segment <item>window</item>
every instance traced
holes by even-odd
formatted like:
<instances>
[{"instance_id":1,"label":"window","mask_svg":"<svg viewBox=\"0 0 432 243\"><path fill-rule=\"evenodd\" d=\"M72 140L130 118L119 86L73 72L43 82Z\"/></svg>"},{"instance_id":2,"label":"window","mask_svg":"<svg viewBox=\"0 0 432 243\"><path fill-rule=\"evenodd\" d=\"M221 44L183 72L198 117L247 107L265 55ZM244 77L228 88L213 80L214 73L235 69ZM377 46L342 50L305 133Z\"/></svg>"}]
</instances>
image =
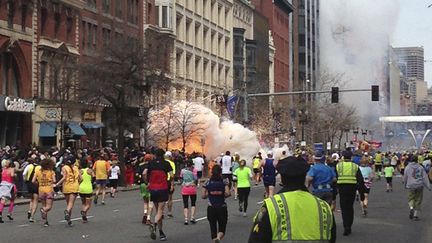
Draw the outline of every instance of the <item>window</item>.
<instances>
[{"instance_id":1,"label":"window","mask_svg":"<svg viewBox=\"0 0 432 243\"><path fill-rule=\"evenodd\" d=\"M137 24L138 20L138 0L127 0L128 18L128 22L133 24Z\"/></svg>"},{"instance_id":2,"label":"window","mask_svg":"<svg viewBox=\"0 0 432 243\"><path fill-rule=\"evenodd\" d=\"M107 14L111 14L110 9L110 4L111 0L103 0L102 3L102 7L103 13Z\"/></svg>"},{"instance_id":3,"label":"window","mask_svg":"<svg viewBox=\"0 0 432 243\"><path fill-rule=\"evenodd\" d=\"M110 41L111 30L104 28L102 30L103 46L106 47L109 45Z\"/></svg>"},{"instance_id":4,"label":"window","mask_svg":"<svg viewBox=\"0 0 432 243\"><path fill-rule=\"evenodd\" d=\"M168 6L162 6L162 26L160 27L164 28L168 28L168 14L169 16L168 10Z\"/></svg>"},{"instance_id":5,"label":"window","mask_svg":"<svg viewBox=\"0 0 432 243\"><path fill-rule=\"evenodd\" d=\"M157 26L160 26L159 19L160 21L159 13L160 15L159 10L160 7L159 6L155 6L155 12L156 10L155 18L155 22Z\"/></svg>"},{"instance_id":6,"label":"window","mask_svg":"<svg viewBox=\"0 0 432 243\"><path fill-rule=\"evenodd\" d=\"M70 36L72 32L73 26L73 17L69 15L68 17L67 15L66 21L67 37L68 41L70 38Z\"/></svg>"},{"instance_id":7,"label":"window","mask_svg":"<svg viewBox=\"0 0 432 243\"><path fill-rule=\"evenodd\" d=\"M16 0L9 0L7 3L8 19L8 28L13 28L13 21L15 13L15 3L14 1Z\"/></svg>"},{"instance_id":8,"label":"window","mask_svg":"<svg viewBox=\"0 0 432 243\"><path fill-rule=\"evenodd\" d=\"M45 83L46 75L47 63L45 62L41 62L40 65L40 87L39 96L40 98L44 98L45 96Z\"/></svg>"},{"instance_id":9,"label":"window","mask_svg":"<svg viewBox=\"0 0 432 243\"><path fill-rule=\"evenodd\" d=\"M46 27L47 17L47 10L46 8L42 8L41 11L41 31L42 35L45 34Z\"/></svg>"},{"instance_id":10,"label":"window","mask_svg":"<svg viewBox=\"0 0 432 243\"><path fill-rule=\"evenodd\" d=\"M123 16L123 11L122 0L116 0L116 8L115 15L116 17L121 19Z\"/></svg>"},{"instance_id":11,"label":"window","mask_svg":"<svg viewBox=\"0 0 432 243\"><path fill-rule=\"evenodd\" d=\"M148 3L147 12L147 23L151 23L152 9L152 4L150 3Z\"/></svg>"},{"instance_id":12,"label":"window","mask_svg":"<svg viewBox=\"0 0 432 243\"><path fill-rule=\"evenodd\" d=\"M237 37L234 37L234 55L238 57L243 57L243 38L239 36L235 36Z\"/></svg>"},{"instance_id":13,"label":"window","mask_svg":"<svg viewBox=\"0 0 432 243\"><path fill-rule=\"evenodd\" d=\"M57 13L54 13L54 34L55 38L57 38L58 32L60 28L61 20L61 16L59 12L55 12Z\"/></svg>"},{"instance_id":14,"label":"window","mask_svg":"<svg viewBox=\"0 0 432 243\"><path fill-rule=\"evenodd\" d=\"M25 31L26 26L27 10L27 5L23 4L21 8L21 27L22 31Z\"/></svg>"},{"instance_id":15,"label":"window","mask_svg":"<svg viewBox=\"0 0 432 243\"><path fill-rule=\"evenodd\" d=\"M12 54L5 52L4 53L0 55L0 59L1 65L0 64L2 79L2 83L0 95L1 94L6 96L10 96L19 97L19 85L20 79L19 75L18 68L16 61Z\"/></svg>"},{"instance_id":16,"label":"window","mask_svg":"<svg viewBox=\"0 0 432 243\"><path fill-rule=\"evenodd\" d=\"M97 8L96 7L96 0L87 0L87 6L93 9Z\"/></svg>"}]
</instances>

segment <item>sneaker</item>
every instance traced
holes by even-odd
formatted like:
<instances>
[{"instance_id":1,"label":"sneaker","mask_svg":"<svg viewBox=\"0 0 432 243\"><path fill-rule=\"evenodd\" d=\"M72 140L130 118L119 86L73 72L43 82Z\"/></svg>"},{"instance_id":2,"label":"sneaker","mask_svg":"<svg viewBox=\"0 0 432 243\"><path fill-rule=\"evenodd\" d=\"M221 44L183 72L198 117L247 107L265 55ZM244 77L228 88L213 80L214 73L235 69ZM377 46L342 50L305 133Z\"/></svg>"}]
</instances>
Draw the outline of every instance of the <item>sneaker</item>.
<instances>
[{"instance_id":1,"label":"sneaker","mask_svg":"<svg viewBox=\"0 0 432 243\"><path fill-rule=\"evenodd\" d=\"M147 216L148 215L144 215L142 218L142 224L146 224Z\"/></svg>"},{"instance_id":2,"label":"sneaker","mask_svg":"<svg viewBox=\"0 0 432 243\"><path fill-rule=\"evenodd\" d=\"M162 232L160 234L160 241L166 241L167 239L166 235Z\"/></svg>"},{"instance_id":3,"label":"sneaker","mask_svg":"<svg viewBox=\"0 0 432 243\"><path fill-rule=\"evenodd\" d=\"M243 212L243 208L242 205L239 205L239 211L242 212Z\"/></svg>"},{"instance_id":4,"label":"sneaker","mask_svg":"<svg viewBox=\"0 0 432 243\"><path fill-rule=\"evenodd\" d=\"M420 220L418 216L414 216L413 219L415 221L419 221Z\"/></svg>"},{"instance_id":5,"label":"sneaker","mask_svg":"<svg viewBox=\"0 0 432 243\"><path fill-rule=\"evenodd\" d=\"M413 219L414 215L414 209L410 209L409 215L409 219Z\"/></svg>"},{"instance_id":6,"label":"sneaker","mask_svg":"<svg viewBox=\"0 0 432 243\"><path fill-rule=\"evenodd\" d=\"M31 212L29 210L27 213L27 218L30 219L31 217Z\"/></svg>"},{"instance_id":7,"label":"sneaker","mask_svg":"<svg viewBox=\"0 0 432 243\"><path fill-rule=\"evenodd\" d=\"M11 214L9 214L11 213L7 214L8 219L12 221L13 220L14 220Z\"/></svg>"},{"instance_id":8,"label":"sneaker","mask_svg":"<svg viewBox=\"0 0 432 243\"><path fill-rule=\"evenodd\" d=\"M188 225L189 224L187 219L185 219L184 224L184 225Z\"/></svg>"},{"instance_id":9,"label":"sneaker","mask_svg":"<svg viewBox=\"0 0 432 243\"><path fill-rule=\"evenodd\" d=\"M50 226L49 225L48 221L46 221L43 226L46 227Z\"/></svg>"},{"instance_id":10,"label":"sneaker","mask_svg":"<svg viewBox=\"0 0 432 243\"><path fill-rule=\"evenodd\" d=\"M82 217L83 222L86 223L88 222L87 215L86 217L86 212L82 211L80 211L80 213Z\"/></svg>"},{"instance_id":11,"label":"sneaker","mask_svg":"<svg viewBox=\"0 0 432 243\"><path fill-rule=\"evenodd\" d=\"M193 218L189 221L193 224L196 224L198 222Z\"/></svg>"},{"instance_id":12,"label":"sneaker","mask_svg":"<svg viewBox=\"0 0 432 243\"><path fill-rule=\"evenodd\" d=\"M104 205L105 205L105 201L101 201L101 204Z\"/></svg>"},{"instance_id":13,"label":"sneaker","mask_svg":"<svg viewBox=\"0 0 432 243\"><path fill-rule=\"evenodd\" d=\"M245 212L243 212L242 216L245 217L247 217L247 213Z\"/></svg>"},{"instance_id":14,"label":"sneaker","mask_svg":"<svg viewBox=\"0 0 432 243\"><path fill-rule=\"evenodd\" d=\"M72 221L70 220L67 222L68 226L72 226Z\"/></svg>"},{"instance_id":15,"label":"sneaker","mask_svg":"<svg viewBox=\"0 0 432 243\"><path fill-rule=\"evenodd\" d=\"M147 219L145 223L147 225L152 225L152 223L150 219Z\"/></svg>"},{"instance_id":16,"label":"sneaker","mask_svg":"<svg viewBox=\"0 0 432 243\"><path fill-rule=\"evenodd\" d=\"M33 217L30 217L29 220L30 223L34 223L35 221Z\"/></svg>"},{"instance_id":17,"label":"sneaker","mask_svg":"<svg viewBox=\"0 0 432 243\"><path fill-rule=\"evenodd\" d=\"M69 223L70 219L70 215L68 211L69 210L64 210L64 217L65 221L68 221Z\"/></svg>"},{"instance_id":18,"label":"sneaker","mask_svg":"<svg viewBox=\"0 0 432 243\"><path fill-rule=\"evenodd\" d=\"M42 207L40 210L41 214L41 217L44 221L47 217L47 214Z\"/></svg>"},{"instance_id":19,"label":"sneaker","mask_svg":"<svg viewBox=\"0 0 432 243\"><path fill-rule=\"evenodd\" d=\"M149 227L150 233L150 237L152 240L156 240L156 225L150 224Z\"/></svg>"},{"instance_id":20,"label":"sneaker","mask_svg":"<svg viewBox=\"0 0 432 243\"><path fill-rule=\"evenodd\" d=\"M97 205L98 200L98 196L95 196L93 201L95 205L96 203Z\"/></svg>"}]
</instances>

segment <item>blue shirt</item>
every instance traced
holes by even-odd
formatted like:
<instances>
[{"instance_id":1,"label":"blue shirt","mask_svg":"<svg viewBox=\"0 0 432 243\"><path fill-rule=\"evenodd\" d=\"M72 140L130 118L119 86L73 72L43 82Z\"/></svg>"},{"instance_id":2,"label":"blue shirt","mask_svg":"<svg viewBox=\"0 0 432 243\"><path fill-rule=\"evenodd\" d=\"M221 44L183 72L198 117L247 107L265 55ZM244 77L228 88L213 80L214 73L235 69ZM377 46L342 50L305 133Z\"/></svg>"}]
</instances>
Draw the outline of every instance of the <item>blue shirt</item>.
<instances>
[{"instance_id":1,"label":"blue shirt","mask_svg":"<svg viewBox=\"0 0 432 243\"><path fill-rule=\"evenodd\" d=\"M313 188L313 192L331 192L332 190L331 186L333 182L333 180L336 176L336 174L332 168L322 163L315 163L309 170L307 174L307 176L311 177L313 178L312 183Z\"/></svg>"},{"instance_id":2,"label":"blue shirt","mask_svg":"<svg viewBox=\"0 0 432 243\"><path fill-rule=\"evenodd\" d=\"M361 160L361 156L354 155L352 159L352 162L358 165L359 165Z\"/></svg>"},{"instance_id":3,"label":"blue shirt","mask_svg":"<svg viewBox=\"0 0 432 243\"><path fill-rule=\"evenodd\" d=\"M275 177L276 175L276 170L273 164L274 159L272 158L267 158L263 167L263 176L266 177Z\"/></svg>"}]
</instances>

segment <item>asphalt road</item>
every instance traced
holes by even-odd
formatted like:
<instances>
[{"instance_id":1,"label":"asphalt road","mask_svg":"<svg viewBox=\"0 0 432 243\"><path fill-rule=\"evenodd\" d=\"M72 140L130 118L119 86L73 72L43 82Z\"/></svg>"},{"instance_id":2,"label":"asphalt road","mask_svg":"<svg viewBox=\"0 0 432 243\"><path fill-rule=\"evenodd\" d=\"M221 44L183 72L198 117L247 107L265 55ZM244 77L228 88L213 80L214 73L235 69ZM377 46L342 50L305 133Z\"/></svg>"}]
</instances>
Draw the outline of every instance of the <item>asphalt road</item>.
<instances>
[{"instance_id":1,"label":"asphalt road","mask_svg":"<svg viewBox=\"0 0 432 243\"><path fill-rule=\"evenodd\" d=\"M0 225L0 242L28 242L37 243L60 242L64 243L89 242L122 242L126 243L133 242L155 242L149 238L148 227L141 224L142 210L142 201L137 191L121 192L118 198L106 200L106 206L99 205L91 207L89 223L83 224L79 217L80 203L78 199L72 217L74 221L70 228L63 220L63 212L65 205L65 201L56 201L53 210L49 214L50 227L44 228L41 222L39 213L36 218L37 222L29 224L26 219L27 205L17 206L14 214L15 220L11 222L5 217L5 223ZM356 216L353 228L353 234L347 237L342 236L341 216L339 211L335 212L338 229L338 242L432 242L432 233L429 229L432 224L432 210L430 209L431 193L426 190L424 197L423 210L420 215L421 220L416 222L408 220L408 209L405 191L402 186L400 178L394 178L394 191L386 194L384 180L374 183L371 194L368 218L360 216L359 204L356 204ZM165 220L164 227L169 242L210 242L210 231L206 217L206 201L198 198L196 218L200 221L195 225L183 225L182 203L177 189L174 205L174 218ZM249 215L245 218L239 213L237 203L233 198L228 198L229 212L229 220L227 234L224 242L235 243L247 242L253 216L259 207L259 203L262 199L264 187L259 186L253 188L249 200Z\"/></svg>"}]
</instances>

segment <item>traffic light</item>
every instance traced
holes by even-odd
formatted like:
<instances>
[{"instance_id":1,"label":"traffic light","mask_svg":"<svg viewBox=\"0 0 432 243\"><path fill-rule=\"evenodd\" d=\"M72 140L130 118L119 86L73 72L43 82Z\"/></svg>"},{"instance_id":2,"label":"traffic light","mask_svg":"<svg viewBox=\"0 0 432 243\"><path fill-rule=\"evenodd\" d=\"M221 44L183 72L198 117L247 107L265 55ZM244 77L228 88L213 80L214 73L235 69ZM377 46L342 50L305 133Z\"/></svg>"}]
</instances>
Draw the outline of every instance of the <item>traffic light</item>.
<instances>
[{"instance_id":1,"label":"traffic light","mask_svg":"<svg viewBox=\"0 0 432 243\"><path fill-rule=\"evenodd\" d=\"M337 87L332 87L331 94L331 103L338 103L339 99L339 88Z\"/></svg>"},{"instance_id":2,"label":"traffic light","mask_svg":"<svg viewBox=\"0 0 432 243\"><path fill-rule=\"evenodd\" d=\"M372 101L379 101L379 86L377 85L372 85L372 97L371 95Z\"/></svg>"}]
</instances>

